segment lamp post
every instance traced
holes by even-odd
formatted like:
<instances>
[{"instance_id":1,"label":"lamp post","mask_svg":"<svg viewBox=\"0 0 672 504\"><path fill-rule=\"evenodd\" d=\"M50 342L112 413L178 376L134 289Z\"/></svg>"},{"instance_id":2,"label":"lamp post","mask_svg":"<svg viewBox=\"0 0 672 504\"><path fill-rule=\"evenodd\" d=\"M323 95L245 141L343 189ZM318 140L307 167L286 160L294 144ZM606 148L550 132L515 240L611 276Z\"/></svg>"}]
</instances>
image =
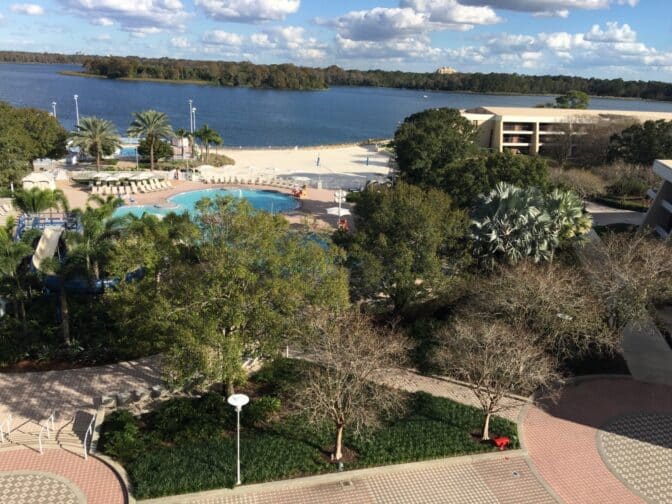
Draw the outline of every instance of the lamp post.
<instances>
[{"instance_id":1,"label":"lamp post","mask_svg":"<svg viewBox=\"0 0 672 504\"><path fill-rule=\"evenodd\" d=\"M75 104L76 120L76 125L79 126L80 122L79 118L78 99L79 98L77 94L75 94L74 97Z\"/></svg>"},{"instance_id":2,"label":"lamp post","mask_svg":"<svg viewBox=\"0 0 672 504\"><path fill-rule=\"evenodd\" d=\"M54 101L53 100L51 104L52 106L52 114L54 118L57 118L56 109L56 105L58 104Z\"/></svg>"},{"instance_id":3,"label":"lamp post","mask_svg":"<svg viewBox=\"0 0 672 504\"><path fill-rule=\"evenodd\" d=\"M342 215L342 203L346 201L347 192L341 189L338 189L340 190L334 192L334 201L339 204L338 205L338 217L340 218Z\"/></svg>"},{"instance_id":4,"label":"lamp post","mask_svg":"<svg viewBox=\"0 0 672 504\"><path fill-rule=\"evenodd\" d=\"M188 101L189 105L190 125L190 132L192 135L194 131L193 114L193 107L192 103L193 103L192 99L189 99Z\"/></svg>"},{"instance_id":5,"label":"lamp post","mask_svg":"<svg viewBox=\"0 0 672 504\"><path fill-rule=\"evenodd\" d=\"M237 464L236 485L241 485L240 458L240 414L242 407L249 403L249 397L244 394L234 394L229 396L227 400L228 404L229 404L235 408L237 415L237 454L236 458Z\"/></svg>"},{"instance_id":6,"label":"lamp post","mask_svg":"<svg viewBox=\"0 0 672 504\"><path fill-rule=\"evenodd\" d=\"M192 121L193 125L192 130L192 134L196 129L196 113L197 109L194 107L191 109L192 113Z\"/></svg>"}]
</instances>

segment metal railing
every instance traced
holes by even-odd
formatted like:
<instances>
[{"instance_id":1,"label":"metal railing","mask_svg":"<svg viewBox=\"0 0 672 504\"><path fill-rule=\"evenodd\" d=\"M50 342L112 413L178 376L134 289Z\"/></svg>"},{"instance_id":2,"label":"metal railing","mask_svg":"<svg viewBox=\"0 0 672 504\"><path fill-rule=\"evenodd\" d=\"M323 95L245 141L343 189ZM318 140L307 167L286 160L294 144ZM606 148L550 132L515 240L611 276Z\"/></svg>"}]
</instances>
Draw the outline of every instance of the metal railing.
<instances>
[{"instance_id":1,"label":"metal railing","mask_svg":"<svg viewBox=\"0 0 672 504\"><path fill-rule=\"evenodd\" d=\"M40 454L43 454L42 434L46 431L47 437L49 439L51 439L50 434L51 430L55 430L54 424L55 410L47 419L45 423L41 427L38 437L38 441L39 449ZM51 429L50 427L51 424Z\"/></svg>"},{"instance_id":2,"label":"metal railing","mask_svg":"<svg viewBox=\"0 0 672 504\"><path fill-rule=\"evenodd\" d=\"M83 446L84 459L87 460L88 456L89 447L88 445L91 440L93 433L93 428L97 415L94 414L88 426L84 437Z\"/></svg>"},{"instance_id":3,"label":"metal railing","mask_svg":"<svg viewBox=\"0 0 672 504\"><path fill-rule=\"evenodd\" d=\"M9 435L11 431L12 417L10 413L3 422L0 422L0 443L5 443L5 436L9 441ZM5 424L6 428L4 427Z\"/></svg>"}]
</instances>

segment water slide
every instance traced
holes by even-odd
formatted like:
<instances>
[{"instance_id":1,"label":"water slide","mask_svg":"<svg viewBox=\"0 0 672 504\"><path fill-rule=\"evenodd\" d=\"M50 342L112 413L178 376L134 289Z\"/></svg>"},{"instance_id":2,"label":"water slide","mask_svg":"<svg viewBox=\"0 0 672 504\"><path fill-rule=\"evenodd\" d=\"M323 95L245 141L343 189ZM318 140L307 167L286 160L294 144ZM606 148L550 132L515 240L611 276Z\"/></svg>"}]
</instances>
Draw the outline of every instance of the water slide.
<instances>
[{"instance_id":1,"label":"water slide","mask_svg":"<svg viewBox=\"0 0 672 504\"><path fill-rule=\"evenodd\" d=\"M46 227L44 230L32 258L32 263L35 269L39 270L42 262L46 259L52 258L56 252L60 237L63 232L63 228L54 228Z\"/></svg>"}]
</instances>

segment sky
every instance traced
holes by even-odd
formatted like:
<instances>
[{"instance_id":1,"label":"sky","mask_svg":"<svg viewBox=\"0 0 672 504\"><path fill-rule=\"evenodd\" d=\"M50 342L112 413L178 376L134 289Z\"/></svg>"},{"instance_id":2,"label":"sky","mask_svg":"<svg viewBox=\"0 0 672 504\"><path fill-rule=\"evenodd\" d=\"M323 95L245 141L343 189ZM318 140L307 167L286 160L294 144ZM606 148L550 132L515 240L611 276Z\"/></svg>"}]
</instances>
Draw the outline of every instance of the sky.
<instances>
[{"instance_id":1,"label":"sky","mask_svg":"<svg viewBox=\"0 0 672 504\"><path fill-rule=\"evenodd\" d=\"M513 72L529 74L565 74L595 77L672 81L672 31L671 0L177 0L33 0L29 3L0 0L0 49L71 53L129 55L270 63L288 62L312 66L338 65L344 68L431 71L445 65L466 72Z\"/></svg>"}]
</instances>

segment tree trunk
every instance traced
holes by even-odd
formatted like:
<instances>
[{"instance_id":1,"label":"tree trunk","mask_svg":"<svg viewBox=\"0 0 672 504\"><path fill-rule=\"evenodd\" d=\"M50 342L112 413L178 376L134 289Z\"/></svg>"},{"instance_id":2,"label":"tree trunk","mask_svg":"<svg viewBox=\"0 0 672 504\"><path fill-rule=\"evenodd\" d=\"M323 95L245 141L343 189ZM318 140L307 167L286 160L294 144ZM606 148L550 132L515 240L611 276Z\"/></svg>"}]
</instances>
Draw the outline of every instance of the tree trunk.
<instances>
[{"instance_id":1,"label":"tree trunk","mask_svg":"<svg viewBox=\"0 0 672 504\"><path fill-rule=\"evenodd\" d=\"M98 172L100 169L100 164L101 158L100 153L100 149L96 149L96 167Z\"/></svg>"},{"instance_id":2,"label":"tree trunk","mask_svg":"<svg viewBox=\"0 0 672 504\"><path fill-rule=\"evenodd\" d=\"M488 441L490 440L489 433L489 426L491 414L490 413L486 413L484 419L483 429L482 434L482 438L481 436L482 441Z\"/></svg>"},{"instance_id":3,"label":"tree trunk","mask_svg":"<svg viewBox=\"0 0 672 504\"><path fill-rule=\"evenodd\" d=\"M61 282L60 298L60 302L62 322L62 332L64 341L67 346L71 345L70 333L69 316L69 309L68 305L67 296L65 290L64 282Z\"/></svg>"},{"instance_id":4,"label":"tree trunk","mask_svg":"<svg viewBox=\"0 0 672 504\"><path fill-rule=\"evenodd\" d=\"M227 397L231 395L235 394L235 390L233 382L227 382L225 386L226 395Z\"/></svg>"},{"instance_id":5,"label":"tree trunk","mask_svg":"<svg viewBox=\"0 0 672 504\"><path fill-rule=\"evenodd\" d=\"M153 170L154 168L154 141L153 136L152 139L150 141L150 169Z\"/></svg>"},{"instance_id":6,"label":"tree trunk","mask_svg":"<svg viewBox=\"0 0 672 504\"><path fill-rule=\"evenodd\" d=\"M334 461L340 461L342 457L342 443L344 424L337 424L336 441L334 455Z\"/></svg>"}]
</instances>

